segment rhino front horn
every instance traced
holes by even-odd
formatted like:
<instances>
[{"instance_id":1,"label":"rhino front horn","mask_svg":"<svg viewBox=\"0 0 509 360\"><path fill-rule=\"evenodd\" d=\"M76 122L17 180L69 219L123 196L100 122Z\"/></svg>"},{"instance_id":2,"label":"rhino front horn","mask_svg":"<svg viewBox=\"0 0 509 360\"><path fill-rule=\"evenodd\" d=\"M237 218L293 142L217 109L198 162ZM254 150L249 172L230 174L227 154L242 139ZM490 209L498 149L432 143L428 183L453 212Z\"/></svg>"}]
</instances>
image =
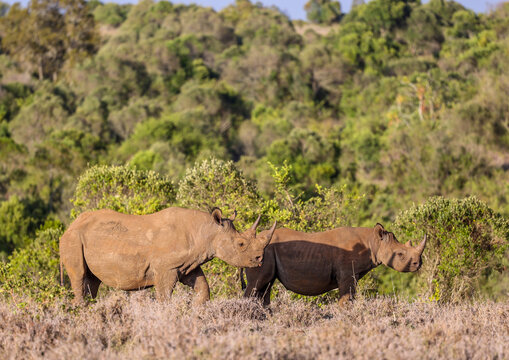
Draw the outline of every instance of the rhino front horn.
<instances>
[{"instance_id":1,"label":"rhino front horn","mask_svg":"<svg viewBox=\"0 0 509 360\"><path fill-rule=\"evenodd\" d=\"M427 240L427 233L426 235L425 233L424 238L420 244L418 245L416 249L418 250L421 255L424 250Z\"/></svg>"}]
</instances>

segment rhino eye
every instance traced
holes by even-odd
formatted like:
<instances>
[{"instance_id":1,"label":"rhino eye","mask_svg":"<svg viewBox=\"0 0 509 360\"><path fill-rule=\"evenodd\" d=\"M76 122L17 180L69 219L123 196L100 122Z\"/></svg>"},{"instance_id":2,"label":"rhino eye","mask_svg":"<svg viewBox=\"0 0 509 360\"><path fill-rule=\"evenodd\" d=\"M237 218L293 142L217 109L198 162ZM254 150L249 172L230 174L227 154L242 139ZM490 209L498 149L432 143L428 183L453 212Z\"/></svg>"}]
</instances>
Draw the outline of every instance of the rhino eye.
<instances>
[{"instance_id":1,"label":"rhino eye","mask_svg":"<svg viewBox=\"0 0 509 360\"><path fill-rule=\"evenodd\" d=\"M239 247L244 247L245 243L244 245L244 241L243 243L242 241L238 243Z\"/></svg>"},{"instance_id":2,"label":"rhino eye","mask_svg":"<svg viewBox=\"0 0 509 360\"><path fill-rule=\"evenodd\" d=\"M398 256L402 258L404 257L404 253L400 252L401 253L397 253Z\"/></svg>"}]
</instances>

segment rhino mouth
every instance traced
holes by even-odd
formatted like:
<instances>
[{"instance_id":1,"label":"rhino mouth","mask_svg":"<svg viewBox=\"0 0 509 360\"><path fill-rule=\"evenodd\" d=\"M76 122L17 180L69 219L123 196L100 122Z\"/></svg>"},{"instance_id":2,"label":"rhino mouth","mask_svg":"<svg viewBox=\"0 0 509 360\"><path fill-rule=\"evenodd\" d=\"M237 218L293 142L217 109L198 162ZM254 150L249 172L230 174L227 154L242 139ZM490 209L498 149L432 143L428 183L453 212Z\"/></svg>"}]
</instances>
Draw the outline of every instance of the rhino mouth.
<instances>
[{"instance_id":1,"label":"rhino mouth","mask_svg":"<svg viewBox=\"0 0 509 360\"><path fill-rule=\"evenodd\" d=\"M422 262L418 262L420 263L417 265L410 264L405 268L404 272L415 272L419 270L420 270L421 266L422 266Z\"/></svg>"},{"instance_id":2,"label":"rhino mouth","mask_svg":"<svg viewBox=\"0 0 509 360\"><path fill-rule=\"evenodd\" d=\"M250 260L250 266L248 266L252 268L261 267L263 264L263 256L256 256Z\"/></svg>"}]
</instances>

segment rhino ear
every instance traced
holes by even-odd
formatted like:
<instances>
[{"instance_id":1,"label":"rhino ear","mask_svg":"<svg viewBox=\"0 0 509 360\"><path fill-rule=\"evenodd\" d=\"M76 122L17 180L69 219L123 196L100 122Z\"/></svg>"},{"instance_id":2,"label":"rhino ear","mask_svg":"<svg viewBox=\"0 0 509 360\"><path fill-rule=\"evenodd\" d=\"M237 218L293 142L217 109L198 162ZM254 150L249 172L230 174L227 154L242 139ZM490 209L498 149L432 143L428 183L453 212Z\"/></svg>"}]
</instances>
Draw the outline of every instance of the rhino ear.
<instances>
[{"instance_id":1,"label":"rhino ear","mask_svg":"<svg viewBox=\"0 0 509 360\"><path fill-rule=\"evenodd\" d=\"M374 228L374 232L375 238L379 240L383 240L385 232L384 226L379 223L377 223Z\"/></svg>"},{"instance_id":2,"label":"rhino ear","mask_svg":"<svg viewBox=\"0 0 509 360\"><path fill-rule=\"evenodd\" d=\"M214 220L218 225L222 225L222 211L218 208L214 208L211 213L212 216Z\"/></svg>"},{"instance_id":3,"label":"rhino ear","mask_svg":"<svg viewBox=\"0 0 509 360\"><path fill-rule=\"evenodd\" d=\"M230 218L230 219L232 222L236 219L237 213L236 209L235 208L233 214Z\"/></svg>"}]
</instances>

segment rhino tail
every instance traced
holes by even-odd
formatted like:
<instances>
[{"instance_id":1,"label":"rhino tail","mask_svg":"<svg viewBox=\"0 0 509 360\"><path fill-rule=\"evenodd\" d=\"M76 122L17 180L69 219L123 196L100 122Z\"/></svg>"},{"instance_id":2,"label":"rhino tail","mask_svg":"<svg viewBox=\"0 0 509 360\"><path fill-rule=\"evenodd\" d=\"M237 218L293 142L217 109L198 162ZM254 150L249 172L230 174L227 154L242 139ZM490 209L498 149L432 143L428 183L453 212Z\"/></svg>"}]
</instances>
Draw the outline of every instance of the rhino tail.
<instances>
[{"instance_id":1,"label":"rhino tail","mask_svg":"<svg viewBox=\"0 0 509 360\"><path fill-rule=\"evenodd\" d=\"M241 285L241 289L244 290L245 290L247 286L246 287L246 283L244 279L244 268L240 268L240 272L239 274Z\"/></svg>"},{"instance_id":2,"label":"rhino tail","mask_svg":"<svg viewBox=\"0 0 509 360\"><path fill-rule=\"evenodd\" d=\"M61 258L59 263L60 277L60 285L63 286L64 286L63 271L63 266Z\"/></svg>"}]
</instances>

